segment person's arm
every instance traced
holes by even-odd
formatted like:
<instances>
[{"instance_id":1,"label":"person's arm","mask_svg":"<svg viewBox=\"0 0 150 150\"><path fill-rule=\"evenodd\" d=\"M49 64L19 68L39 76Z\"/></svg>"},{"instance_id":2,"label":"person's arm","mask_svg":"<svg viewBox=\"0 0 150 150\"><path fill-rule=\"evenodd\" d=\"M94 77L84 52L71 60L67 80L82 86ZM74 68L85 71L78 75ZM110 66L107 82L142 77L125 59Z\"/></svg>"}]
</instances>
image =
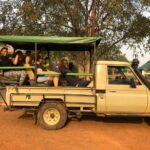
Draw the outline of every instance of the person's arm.
<instances>
[{"instance_id":1,"label":"person's arm","mask_svg":"<svg viewBox=\"0 0 150 150\"><path fill-rule=\"evenodd\" d=\"M71 73L73 72L67 68L62 68L61 71L62 74Z\"/></svg>"},{"instance_id":2,"label":"person's arm","mask_svg":"<svg viewBox=\"0 0 150 150\"><path fill-rule=\"evenodd\" d=\"M0 56L0 66L3 66L2 62L2 58Z\"/></svg>"},{"instance_id":3,"label":"person's arm","mask_svg":"<svg viewBox=\"0 0 150 150\"><path fill-rule=\"evenodd\" d=\"M26 56L25 59L25 64L30 64L30 56Z\"/></svg>"},{"instance_id":4,"label":"person's arm","mask_svg":"<svg viewBox=\"0 0 150 150\"><path fill-rule=\"evenodd\" d=\"M14 59L12 61L14 65L17 65L19 60L19 55L16 55Z\"/></svg>"}]
</instances>

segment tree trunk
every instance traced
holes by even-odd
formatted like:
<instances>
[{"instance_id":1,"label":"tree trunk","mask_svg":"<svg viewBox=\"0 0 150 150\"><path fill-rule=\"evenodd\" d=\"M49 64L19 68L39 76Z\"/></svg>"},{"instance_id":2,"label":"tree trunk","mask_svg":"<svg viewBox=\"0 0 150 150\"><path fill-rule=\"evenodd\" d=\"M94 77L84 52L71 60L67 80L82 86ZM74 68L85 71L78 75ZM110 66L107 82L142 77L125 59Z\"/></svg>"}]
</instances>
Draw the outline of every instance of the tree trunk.
<instances>
[{"instance_id":1,"label":"tree trunk","mask_svg":"<svg viewBox=\"0 0 150 150\"><path fill-rule=\"evenodd\" d=\"M96 8L98 1L99 0L94 0L93 3L93 5L91 15L91 31L89 36L93 37L96 36L95 30L96 26L96 19L97 21L96 16Z\"/></svg>"}]
</instances>

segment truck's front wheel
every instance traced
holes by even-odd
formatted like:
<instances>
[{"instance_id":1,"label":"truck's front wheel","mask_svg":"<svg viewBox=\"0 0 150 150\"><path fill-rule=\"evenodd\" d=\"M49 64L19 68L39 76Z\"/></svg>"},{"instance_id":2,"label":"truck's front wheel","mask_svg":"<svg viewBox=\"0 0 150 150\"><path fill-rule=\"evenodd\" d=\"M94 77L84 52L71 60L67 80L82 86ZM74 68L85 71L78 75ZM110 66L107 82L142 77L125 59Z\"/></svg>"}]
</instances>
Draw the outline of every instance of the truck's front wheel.
<instances>
[{"instance_id":1,"label":"truck's front wheel","mask_svg":"<svg viewBox=\"0 0 150 150\"><path fill-rule=\"evenodd\" d=\"M37 118L40 125L44 128L50 130L54 130L62 128L65 124L67 119L67 112L65 106L60 103L45 103L45 104L41 106L38 112L38 114Z\"/></svg>"}]
</instances>

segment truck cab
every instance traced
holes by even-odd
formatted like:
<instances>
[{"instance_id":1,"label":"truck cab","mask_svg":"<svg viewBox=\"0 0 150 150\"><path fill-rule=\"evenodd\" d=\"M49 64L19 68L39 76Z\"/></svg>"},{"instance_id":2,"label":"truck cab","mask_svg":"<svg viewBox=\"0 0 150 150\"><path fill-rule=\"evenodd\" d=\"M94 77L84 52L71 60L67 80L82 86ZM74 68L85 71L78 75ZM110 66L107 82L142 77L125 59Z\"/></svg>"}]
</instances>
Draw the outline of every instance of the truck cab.
<instances>
[{"instance_id":1,"label":"truck cab","mask_svg":"<svg viewBox=\"0 0 150 150\"><path fill-rule=\"evenodd\" d=\"M125 62L111 61L98 61L96 64L95 74L96 78L95 80L95 84L97 99L98 106L97 107L97 112L103 112L107 114L136 114L149 113L150 111L149 98L149 90L148 88L141 80L129 63Z\"/></svg>"}]
</instances>

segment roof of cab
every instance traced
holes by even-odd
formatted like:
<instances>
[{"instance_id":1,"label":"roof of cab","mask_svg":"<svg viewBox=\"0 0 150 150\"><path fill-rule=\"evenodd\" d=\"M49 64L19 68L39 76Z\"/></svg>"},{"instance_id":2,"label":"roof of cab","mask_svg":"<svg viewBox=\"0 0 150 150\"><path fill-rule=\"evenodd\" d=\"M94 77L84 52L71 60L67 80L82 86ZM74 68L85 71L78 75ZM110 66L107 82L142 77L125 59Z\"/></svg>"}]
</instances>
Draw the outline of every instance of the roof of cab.
<instances>
[{"instance_id":1,"label":"roof of cab","mask_svg":"<svg viewBox=\"0 0 150 150\"><path fill-rule=\"evenodd\" d=\"M109 61L97 61L96 64L101 65L131 65L127 62L119 61L111 61L107 60Z\"/></svg>"},{"instance_id":2,"label":"roof of cab","mask_svg":"<svg viewBox=\"0 0 150 150\"><path fill-rule=\"evenodd\" d=\"M101 39L101 37L67 37L45 36L21 36L3 35L1 36L0 37L0 42L6 43L11 45L16 49L23 49L34 50L35 48L35 43L37 44L38 48L38 49L51 50L63 50L82 51L94 49L94 44L95 42L97 47Z\"/></svg>"}]
</instances>

